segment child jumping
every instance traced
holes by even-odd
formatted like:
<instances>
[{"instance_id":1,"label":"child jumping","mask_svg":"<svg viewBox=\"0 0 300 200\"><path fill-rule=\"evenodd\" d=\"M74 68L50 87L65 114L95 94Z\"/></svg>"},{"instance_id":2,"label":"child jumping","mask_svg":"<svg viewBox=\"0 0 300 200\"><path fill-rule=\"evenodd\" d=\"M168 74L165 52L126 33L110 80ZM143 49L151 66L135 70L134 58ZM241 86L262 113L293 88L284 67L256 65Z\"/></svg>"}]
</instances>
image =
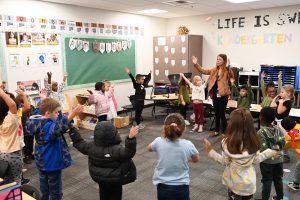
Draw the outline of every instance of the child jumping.
<instances>
[{"instance_id":1,"label":"child jumping","mask_svg":"<svg viewBox=\"0 0 300 200\"><path fill-rule=\"evenodd\" d=\"M272 182L274 182L275 189L276 191L277 197L272 199L279 199L277 200L283 199L283 185L282 181L283 173L283 153L282 149L285 144L285 139L283 133L277 127L272 125L275 119L276 112L273 108L269 107L263 107L260 113L261 128L257 133L261 141L261 151L268 149L272 149L278 152L278 156L275 158L271 158L264 161L260 164L260 168L262 176L262 180L261 181L263 185L262 190L262 200L269 200L271 190Z\"/></svg>"},{"instance_id":2,"label":"child jumping","mask_svg":"<svg viewBox=\"0 0 300 200\"><path fill-rule=\"evenodd\" d=\"M71 128L69 133L75 148L83 154L88 155L89 163L89 171L93 180L99 184L100 200L122 200L122 186L136 180L136 168L132 160L136 152L136 136L138 133L138 127L132 127L125 141L125 148L121 144L121 139L117 129L113 125L111 122L106 121L98 123L94 131L94 142L87 142L83 140L79 133L75 128Z\"/></svg>"},{"instance_id":3,"label":"child jumping","mask_svg":"<svg viewBox=\"0 0 300 200\"><path fill-rule=\"evenodd\" d=\"M193 109L195 117L195 122L194 127L192 130L194 131L203 132L204 118L204 113L203 102L205 99L205 91L206 85L205 81L204 84L200 76L194 76L193 81L193 83L192 83L185 77L183 73L180 73L180 76L188 83L190 88L192 89L192 93Z\"/></svg>"},{"instance_id":4,"label":"child jumping","mask_svg":"<svg viewBox=\"0 0 300 200\"><path fill-rule=\"evenodd\" d=\"M42 193L42 199L61 200L63 195L62 190L62 170L70 166L72 162L66 141L63 135L69 127L69 123L74 117L76 115L82 112L84 106L78 106L71 111L67 117L64 116L59 112L61 108L59 102L51 98L45 98L41 103L39 107L42 115L36 116L31 116L27 123L27 128L30 133L35 136L35 157L36 165L39 171L40 189Z\"/></svg>"},{"instance_id":5,"label":"child jumping","mask_svg":"<svg viewBox=\"0 0 300 200\"><path fill-rule=\"evenodd\" d=\"M226 166L223 175L223 184L228 187L228 200L249 200L253 198L253 195L256 191L256 174L254 166L254 163L259 163L266 159L277 155L277 152L269 149L259 154L260 146L260 142L253 124L253 119L250 112L244 108L240 108L233 111L230 115L229 123L227 127L225 137L222 141L222 155L216 152L212 147L210 142L205 138L203 144L205 149L208 153L208 155L216 161Z\"/></svg>"},{"instance_id":6,"label":"child jumping","mask_svg":"<svg viewBox=\"0 0 300 200\"><path fill-rule=\"evenodd\" d=\"M189 174L189 167L188 162L198 162L200 159L199 153L195 147L194 144L187 140L180 138L185 130L185 125L184 118L179 113L174 113L167 116L164 122L163 133L162 137L157 137L153 142L148 145L148 151L152 152L153 151L157 153L158 157L158 161L154 171L153 180L153 184L157 186L157 199L160 200L189 200L189 185L190 181Z\"/></svg>"},{"instance_id":7,"label":"child jumping","mask_svg":"<svg viewBox=\"0 0 300 200\"><path fill-rule=\"evenodd\" d=\"M144 128L144 125L140 125L142 112L144 107L144 101L146 93L145 88L148 87L149 81L151 80L151 76L152 70L148 75L144 75L138 74L136 76L136 80L131 73L129 68L125 68L125 72L128 74L132 81L134 89L135 89L134 101L135 117L136 124L138 125L140 129Z\"/></svg>"}]
</instances>

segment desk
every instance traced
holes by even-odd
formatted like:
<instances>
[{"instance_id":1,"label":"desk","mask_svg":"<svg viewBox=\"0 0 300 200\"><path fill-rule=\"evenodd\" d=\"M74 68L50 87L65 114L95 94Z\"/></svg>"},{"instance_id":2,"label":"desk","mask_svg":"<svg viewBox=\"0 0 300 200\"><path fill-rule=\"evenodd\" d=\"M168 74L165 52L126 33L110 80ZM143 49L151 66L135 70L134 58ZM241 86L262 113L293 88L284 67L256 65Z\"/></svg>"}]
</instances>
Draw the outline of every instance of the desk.
<instances>
[{"instance_id":1,"label":"desk","mask_svg":"<svg viewBox=\"0 0 300 200\"><path fill-rule=\"evenodd\" d=\"M178 99L178 94L174 93L170 93L170 94L159 95L155 95L149 96L151 95L146 95L145 100L152 101L153 101L152 115L155 119L156 116L155 111L156 104L158 101L163 102L167 102L168 107L167 108L167 115L171 104L171 102Z\"/></svg>"}]
</instances>

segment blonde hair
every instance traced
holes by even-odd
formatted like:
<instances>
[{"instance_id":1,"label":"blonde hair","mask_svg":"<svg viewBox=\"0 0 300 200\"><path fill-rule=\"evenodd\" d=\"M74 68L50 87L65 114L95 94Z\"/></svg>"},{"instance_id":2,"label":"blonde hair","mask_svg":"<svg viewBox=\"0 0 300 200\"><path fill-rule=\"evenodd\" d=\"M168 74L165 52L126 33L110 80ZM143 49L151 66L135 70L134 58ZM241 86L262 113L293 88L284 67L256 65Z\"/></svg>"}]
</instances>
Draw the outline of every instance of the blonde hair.
<instances>
[{"instance_id":1,"label":"blonde hair","mask_svg":"<svg viewBox=\"0 0 300 200\"><path fill-rule=\"evenodd\" d=\"M292 85L288 84L286 86L285 84L282 88L288 93L289 93L289 96L290 100L294 102L295 101L294 88Z\"/></svg>"},{"instance_id":2,"label":"blonde hair","mask_svg":"<svg viewBox=\"0 0 300 200\"><path fill-rule=\"evenodd\" d=\"M193 85L196 85L198 81L202 81L202 78L200 76L196 75L193 77L193 83L192 81Z\"/></svg>"}]
</instances>

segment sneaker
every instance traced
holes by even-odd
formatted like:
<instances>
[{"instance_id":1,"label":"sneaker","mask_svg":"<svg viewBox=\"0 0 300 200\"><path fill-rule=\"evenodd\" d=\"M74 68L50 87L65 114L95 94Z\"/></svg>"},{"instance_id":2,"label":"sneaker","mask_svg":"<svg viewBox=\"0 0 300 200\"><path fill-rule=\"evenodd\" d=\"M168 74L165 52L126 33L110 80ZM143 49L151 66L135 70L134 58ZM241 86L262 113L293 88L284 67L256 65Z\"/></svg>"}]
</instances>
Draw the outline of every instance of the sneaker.
<instances>
[{"instance_id":1,"label":"sneaker","mask_svg":"<svg viewBox=\"0 0 300 200\"><path fill-rule=\"evenodd\" d=\"M140 124L138 125L139 129L140 130L145 128L145 125L144 124Z\"/></svg>"},{"instance_id":2,"label":"sneaker","mask_svg":"<svg viewBox=\"0 0 300 200\"><path fill-rule=\"evenodd\" d=\"M288 187L295 191L298 191L299 189L299 184L295 184L294 182L289 182L288 185Z\"/></svg>"},{"instance_id":3,"label":"sneaker","mask_svg":"<svg viewBox=\"0 0 300 200\"><path fill-rule=\"evenodd\" d=\"M21 185L29 184L30 183L30 179L22 178L21 183Z\"/></svg>"},{"instance_id":4,"label":"sneaker","mask_svg":"<svg viewBox=\"0 0 300 200\"><path fill-rule=\"evenodd\" d=\"M204 132L203 131L203 125L199 125L198 133Z\"/></svg>"},{"instance_id":5,"label":"sneaker","mask_svg":"<svg viewBox=\"0 0 300 200\"><path fill-rule=\"evenodd\" d=\"M32 161L31 157L27 156L23 159L23 162L26 164L31 164L32 162Z\"/></svg>"},{"instance_id":6,"label":"sneaker","mask_svg":"<svg viewBox=\"0 0 300 200\"><path fill-rule=\"evenodd\" d=\"M283 159L283 163L289 163L290 161L290 157L288 156L284 156Z\"/></svg>"},{"instance_id":7,"label":"sneaker","mask_svg":"<svg viewBox=\"0 0 300 200\"><path fill-rule=\"evenodd\" d=\"M194 124L194 126L192 130L192 131L196 131L198 128L198 124Z\"/></svg>"},{"instance_id":8,"label":"sneaker","mask_svg":"<svg viewBox=\"0 0 300 200\"><path fill-rule=\"evenodd\" d=\"M190 125L190 122L187 120L185 120L185 125L188 126Z\"/></svg>"}]
</instances>

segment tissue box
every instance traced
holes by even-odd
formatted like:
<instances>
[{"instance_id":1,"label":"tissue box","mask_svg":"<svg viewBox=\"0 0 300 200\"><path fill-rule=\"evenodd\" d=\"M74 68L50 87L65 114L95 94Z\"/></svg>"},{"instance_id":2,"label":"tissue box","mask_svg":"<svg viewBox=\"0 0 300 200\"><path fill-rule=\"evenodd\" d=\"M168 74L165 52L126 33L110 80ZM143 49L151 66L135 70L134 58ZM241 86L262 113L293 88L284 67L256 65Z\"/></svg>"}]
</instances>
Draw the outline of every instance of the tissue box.
<instances>
[{"instance_id":1,"label":"tissue box","mask_svg":"<svg viewBox=\"0 0 300 200\"><path fill-rule=\"evenodd\" d=\"M117 128L121 128L129 125L129 116L121 117L117 116L119 117L114 118L114 126Z\"/></svg>"}]
</instances>

